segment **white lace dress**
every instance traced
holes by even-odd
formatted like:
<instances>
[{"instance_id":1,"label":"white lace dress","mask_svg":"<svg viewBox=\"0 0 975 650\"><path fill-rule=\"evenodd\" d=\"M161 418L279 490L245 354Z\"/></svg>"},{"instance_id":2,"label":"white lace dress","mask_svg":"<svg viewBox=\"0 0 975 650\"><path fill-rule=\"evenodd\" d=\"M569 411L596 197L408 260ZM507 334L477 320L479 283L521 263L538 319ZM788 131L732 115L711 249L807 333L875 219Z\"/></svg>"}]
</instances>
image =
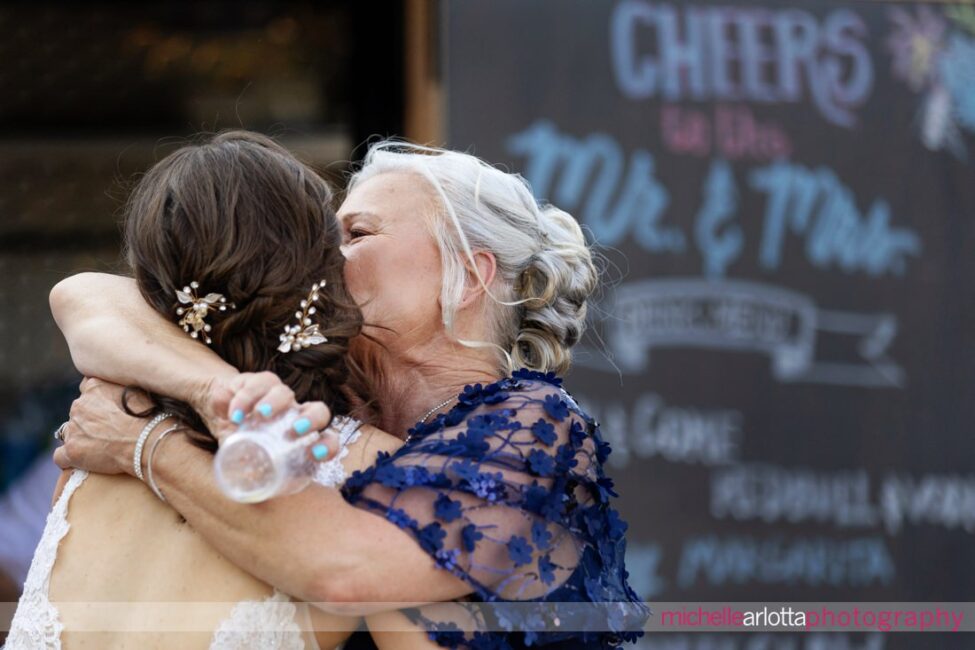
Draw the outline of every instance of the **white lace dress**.
<instances>
[{"instance_id":1,"label":"white lace dress","mask_svg":"<svg viewBox=\"0 0 975 650\"><path fill-rule=\"evenodd\" d=\"M73 494L87 478L88 471L74 470L47 519L44 531L34 555L5 645L0 650L60 650L62 626L57 609L49 599L50 580L60 543L71 527L67 519L68 504ZM299 615L308 616L307 606L299 603L301 609L285 594L276 590L264 601L242 601L236 604L227 618L221 622L214 633L208 650L249 650L255 648L266 650L304 650L306 636L313 650L319 650L313 635L303 635L297 619ZM340 435L341 445L339 454L331 460L320 465L314 480L320 484L335 487L344 483L346 476L340 461L348 454L348 448L359 436L361 423L354 419L336 416L331 427Z\"/></svg>"}]
</instances>

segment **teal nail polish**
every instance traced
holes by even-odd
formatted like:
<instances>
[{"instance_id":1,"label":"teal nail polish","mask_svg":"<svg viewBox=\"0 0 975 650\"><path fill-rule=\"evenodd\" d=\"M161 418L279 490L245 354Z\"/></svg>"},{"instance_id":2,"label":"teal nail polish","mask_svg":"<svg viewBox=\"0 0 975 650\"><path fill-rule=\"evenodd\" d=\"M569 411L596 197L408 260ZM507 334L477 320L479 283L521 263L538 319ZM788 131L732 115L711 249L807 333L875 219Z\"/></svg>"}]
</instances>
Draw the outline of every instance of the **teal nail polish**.
<instances>
[{"instance_id":1,"label":"teal nail polish","mask_svg":"<svg viewBox=\"0 0 975 650\"><path fill-rule=\"evenodd\" d=\"M329 452L328 447L325 445L320 443L315 445L312 449L312 453L316 460L321 460L327 456Z\"/></svg>"},{"instance_id":2,"label":"teal nail polish","mask_svg":"<svg viewBox=\"0 0 975 650\"><path fill-rule=\"evenodd\" d=\"M293 428L299 435L303 435L309 431L311 427L311 421L307 418L300 418L294 423Z\"/></svg>"},{"instance_id":3,"label":"teal nail polish","mask_svg":"<svg viewBox=\"0 0 975 650\"><path fill-rule=\"evenodd\" d=\"M257 408L258 412L265 417L270 417L273 412L273 408L270 404L262 403Z\"/></svg>"},{"instance_id":4,"label":"teal nail polish","mask_svg":"<svg viewBox=\"0 0 975 650\"><path fill-rule=\"evenodd\" d=\"M235 409L232 414L231 417L232 422L236 424L240 424L244 421L245 417L244 412L240 409Z\"/></svg>"}]
</instances>

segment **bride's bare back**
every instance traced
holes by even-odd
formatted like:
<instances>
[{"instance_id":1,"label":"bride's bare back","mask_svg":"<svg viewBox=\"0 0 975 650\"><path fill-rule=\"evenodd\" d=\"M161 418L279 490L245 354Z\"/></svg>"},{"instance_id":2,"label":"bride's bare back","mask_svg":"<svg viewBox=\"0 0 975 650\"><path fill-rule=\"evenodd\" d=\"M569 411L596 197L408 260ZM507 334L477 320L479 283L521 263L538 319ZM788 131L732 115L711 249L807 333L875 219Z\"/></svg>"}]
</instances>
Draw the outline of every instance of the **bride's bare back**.
<instances>
[{"instance_id":1,"label":"bride's bare back","mask_svg":"<svg viewBox=\"0 0 975 650\"><path fill-rule=\"evenodd\" d=\"M68 512L70 530L61 542L51 579L49 596L58 608L65 628L61 636L63 648L136 649L210 649L218 626L241 622L232 618L232 611L242 601L262 602L276 594L273 588L231 564L191 528L175 511L160 501L139 480L125 476L90 475L71 497ZM281 622L303 627L304 647L315 647L308 633L309 626L339 628L354 622L335 620L326 626L321 619L330 616L298 602L294 614ZM321 648L333 648L349 635L345 632L318 632L317 641ZM78 629L96 629L107 626L147 630L142 632L104 631L82 632ZM79 607L83 602L109 602L117 604L103 609ZM198 632L174 632L181 629L203 630ZM104 621L105 613L112 613L113 620ZM315 616L313 624L306 616Z\"/></svg>"},{"instance_id":2,"label":"bride's bare back","mask_svg":"<svg viewBox=\"0 0 975 650\"><path fill-rule=\"evenodd\" d=\"M90 474L71 496L66 515L71 528L59 544L48 593L57 607L65 629L61 636L63 650L86 648L112 649L209 650L214 647L214 633L221 625L253 622L231 619L234 608L243 601L262 602L275 595L275 589L231 564L201 537L176 511L161 501L143 484L133 477ZM303 603L294 603L294 613L288 605L272 605L280 613L290 614L286 620L301 629L302 648L334 648L347 638L359 620L331 615ZM340 461L346 476L371 464L378 451L394 452L403 442L364 424ZM421 633L375 635L380 648L436 647ZM115 603L105 608L87 608L79 603ZM374 618L387 621L397 614L389 613ZM69 474L65 473L58 487L59 494ZM119 631L122 627L146 632Z\"/></svg>"}]
</instances>

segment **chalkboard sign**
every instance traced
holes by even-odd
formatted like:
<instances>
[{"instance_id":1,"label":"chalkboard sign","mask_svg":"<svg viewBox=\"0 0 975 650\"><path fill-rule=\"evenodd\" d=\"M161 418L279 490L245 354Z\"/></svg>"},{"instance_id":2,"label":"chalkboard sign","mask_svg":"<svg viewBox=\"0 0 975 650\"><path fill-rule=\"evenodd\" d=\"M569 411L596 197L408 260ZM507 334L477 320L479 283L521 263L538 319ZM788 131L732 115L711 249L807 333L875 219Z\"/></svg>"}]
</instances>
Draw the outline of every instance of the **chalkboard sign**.
<instances>
[{"instance_id":1,"label":"chalkboard sign","mask_svg":"<svg viewBox=\"0 0 975 650\"><path fill-rule=\"evenodd\" d=\"M523 173L538 195L577 216L605 258L608 285L566 386L597 417L614 448L610 463L629 528L629 563L634 586L650 601L968 601L975 600L975 59L975 9L968 5L780 0L738 1L455 0L444 5L442 39L447 143ZM901 647L886 638L851 639L848 647Z\"/></svg>"}]
</instances>

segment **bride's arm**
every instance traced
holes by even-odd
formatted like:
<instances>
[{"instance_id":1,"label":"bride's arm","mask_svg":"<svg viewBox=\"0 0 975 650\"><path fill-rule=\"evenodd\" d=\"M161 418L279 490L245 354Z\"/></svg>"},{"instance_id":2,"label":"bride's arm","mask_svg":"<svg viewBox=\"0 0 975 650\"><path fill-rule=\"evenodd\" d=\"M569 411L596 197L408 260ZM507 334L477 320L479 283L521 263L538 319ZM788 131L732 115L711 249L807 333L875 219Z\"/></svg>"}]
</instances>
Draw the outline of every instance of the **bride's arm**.
<instances>
[{"instance_id":1,"label":"bride's arm","mask_svg":"<svg viewBox=\"0 0 975 650\"><path fill-rule=\"evenodd\" d=\"M75 366L84 375L102 378L121 385L135 385L188 402L198 410L205 404L211 382L217 379L236 376L237 371L210 350L189 338L173 321L165 319L144 301L133 279L113 275L97 273L80 273L59 282L50 292L50 304L54 317L66 340Z\"/></svg>"}]
</instances>

